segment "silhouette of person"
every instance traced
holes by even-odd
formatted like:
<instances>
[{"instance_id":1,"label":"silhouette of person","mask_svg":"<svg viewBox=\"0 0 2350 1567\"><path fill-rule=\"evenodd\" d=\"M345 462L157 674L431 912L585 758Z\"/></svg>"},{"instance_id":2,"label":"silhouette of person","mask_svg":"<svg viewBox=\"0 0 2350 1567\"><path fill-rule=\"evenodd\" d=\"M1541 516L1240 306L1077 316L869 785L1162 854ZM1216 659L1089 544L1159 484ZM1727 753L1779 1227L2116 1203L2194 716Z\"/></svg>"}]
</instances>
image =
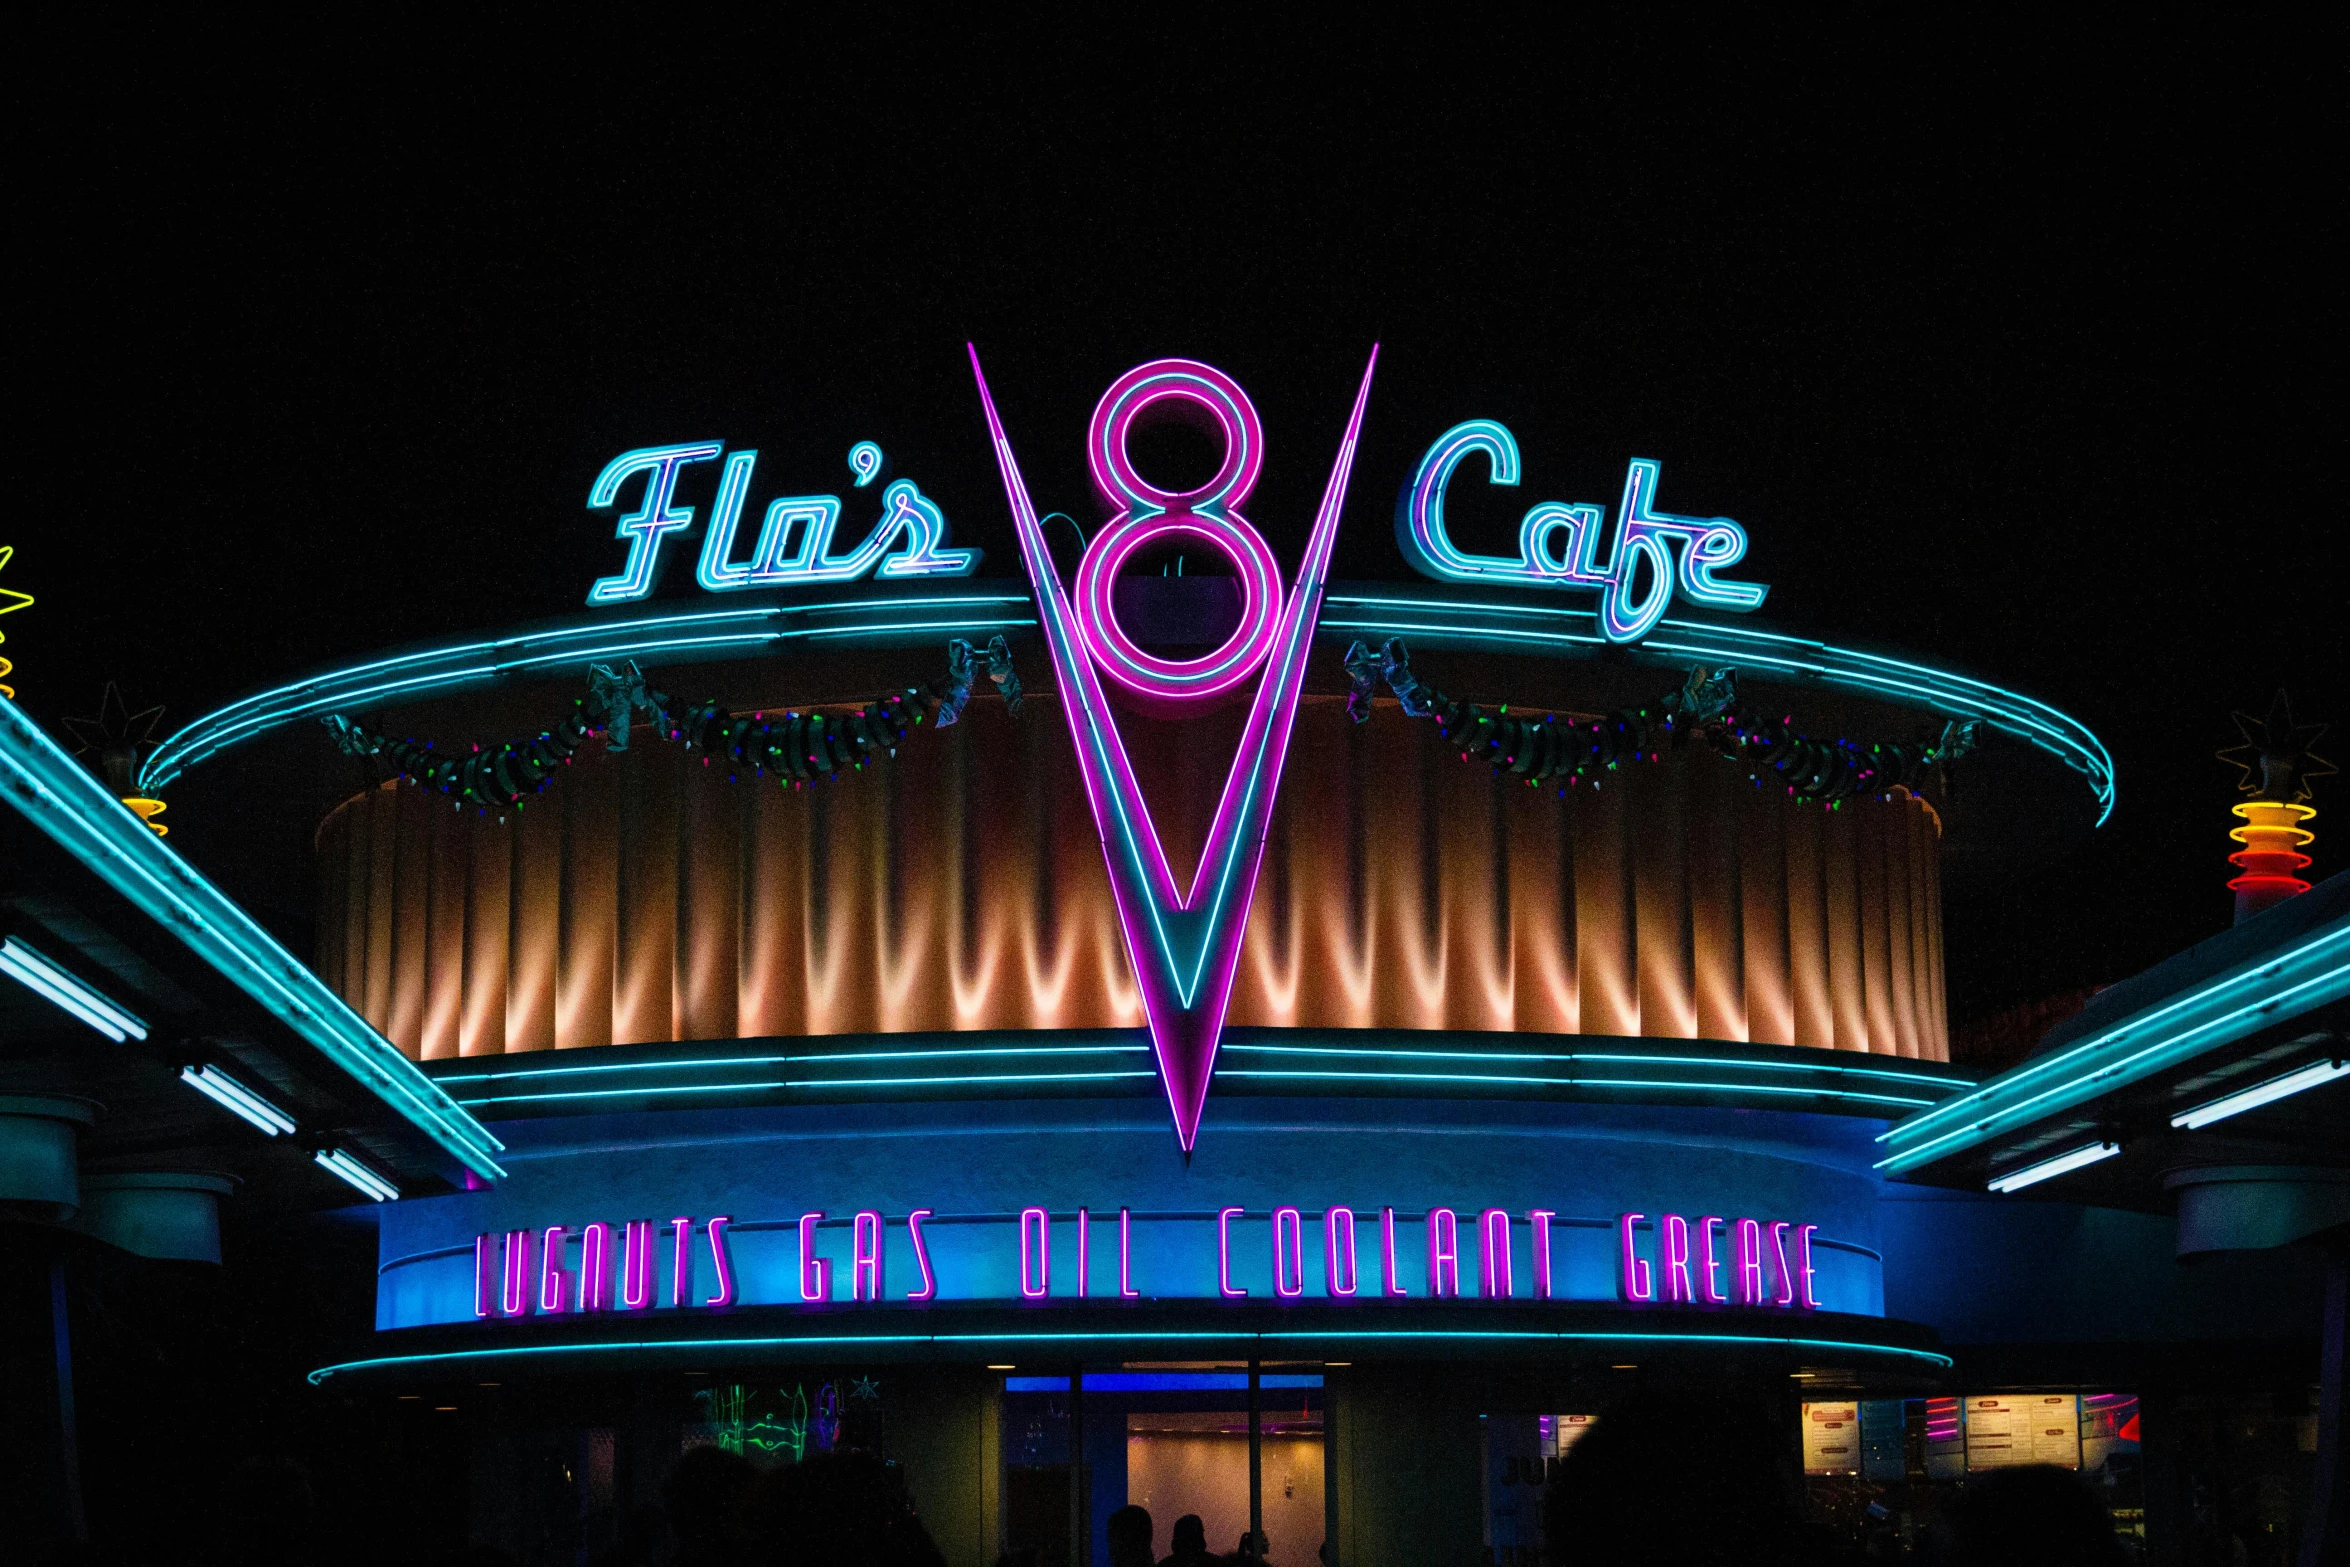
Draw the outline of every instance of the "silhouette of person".
<instances>
[{"instance_id":1,"label":"silhouette of person","mask_svg":"<svg viewBox=\"0 0 2350 1567\"><path fill-rule=\"evenodd\" d=\"M755 1481L743 1507L748 1546L740 1560L757 1563L854 1563L861 1567L944 1567L944 1559L917 1516L898 1467L866 1452L839 1449L772 1472Z\"/></svg>"},{"instance_id":2,"label":"silhouette of person","mask_svg":"<svg viewBox=\"0 0 2350 1567\"><path fill-rule=\"evenodd\" d=\"M693 1448L681 1457L661 1486L664 1509L679 1560L717 1560L733 1553L737 1539L737 1513L757 1471L739 1454L708 1445Z\"/></svg>"},{"instance_id":3,"label":"silhouette of person","mask_svg":"<svg viewBox=\"0 0 2350 1567\"><path fill-rule=\"evenodd\" d=\"M1765 1408L1717 1393L1707 1398L1678 1392L1641 1393L1603 1414L1563 1459L1544 1499L1546 1537L1555 1553L1562 1542L1572 1542L1574 1558L1629 1567L1652 1563L1691 1567L1714 1563L1764 1567L1838 1561L1844 1552L1805 1520L1795 1423L1775 1421Z\"/></svg>"},{"instance_id":4,"label":"silhouette of person","mask_svg":"<svg viewBox=\"0 0 2350 1567\"><path fill-rule=\"evenodd\" d=\"M1148 1511L1138 1505L1127 1505L1111 1513L1107 1521L1108 1567L1156 1567L1153 1546L1154 1521Z\"/></svg>"},{"instance_id":5,"label":"silhouette of person","mask_svg":"<svg viewBox=\"0 0 2350 1567\"><path fill-rule=\"evenodd\" d=\"M1207 1547L1203 1521L1198 1514L1186 1514L1176 1519L1171 1536L1171 1554L1160 1562L1159 1567L1208 1567L1214 1560Z\"/></svg>"},{"instance_id":6,"label":"silhouette of person","mask_svg":"<svg viewBox=\"0 0 2350 1567\"><path fill-rule=\"evenodd\" d=\"M2000 1470L1969 1483L1945 1516L1946 1563L1951 1567L2028 1562L2056 1567L2122 1567L2126 1561L2106 1508L2075 1473L2046 1465Z\"/></svg>"}]
</instances>

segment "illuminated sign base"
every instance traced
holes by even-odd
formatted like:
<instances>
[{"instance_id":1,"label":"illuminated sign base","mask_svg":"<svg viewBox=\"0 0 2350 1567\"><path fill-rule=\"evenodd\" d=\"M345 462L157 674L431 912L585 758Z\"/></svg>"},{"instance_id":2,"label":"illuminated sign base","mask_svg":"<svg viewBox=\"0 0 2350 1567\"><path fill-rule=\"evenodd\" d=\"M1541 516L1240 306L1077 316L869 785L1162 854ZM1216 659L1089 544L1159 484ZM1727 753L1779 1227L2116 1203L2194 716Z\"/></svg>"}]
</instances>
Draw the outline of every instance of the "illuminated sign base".
<instances>
[{"instance_id":1,"label":"illuminated sign base","mask_svg":"<svg viewBox=\"0 0 2350 1567\"><path fill-rule=\"evenodd\" d=\"M1873 1253L1818 1237L1816 1224L1666 1214L1576 1218L1547 1210L1231 1208L1199 1212L1027 1208L1017 1214L817 1213L754 1222L723 1216L540 1226L477 1234L466 1254L418 1259L385 1270L387 1327L455 1320L656 1317L762 1305L824 1310L963 1302L1047 1306L1152 1300L1267 1304L1624 1302L1754 1313L1867 1310L1873 1300ZM469 1261L468 1315L450 1310L448 1285Z\"/></svg>"}]
</instances>

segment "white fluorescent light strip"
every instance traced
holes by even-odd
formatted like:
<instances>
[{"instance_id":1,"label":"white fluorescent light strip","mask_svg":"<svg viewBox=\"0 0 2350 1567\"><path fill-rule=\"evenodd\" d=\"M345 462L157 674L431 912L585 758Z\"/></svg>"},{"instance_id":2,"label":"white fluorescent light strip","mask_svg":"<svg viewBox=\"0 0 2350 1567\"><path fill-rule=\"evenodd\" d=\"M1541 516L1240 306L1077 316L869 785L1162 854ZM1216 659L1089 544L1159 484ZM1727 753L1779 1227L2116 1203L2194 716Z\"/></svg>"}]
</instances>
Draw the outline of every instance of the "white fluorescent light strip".
<instances>
[{"instance_id":1,"label":"white fluorescent light strip","mask_svg":"<svg viewBox=\"0 0 2350 1567\"><path fill-rule=\"evenodd\" d=\"M180 1079L270 1136L294 1133L297 1124L282 1111L217 1069L208 1065L201 1068L183 1067Z\"/></svg>"},{"instance_id":2,"label":"white fluorescent light strip","mask_svg":"<svg viewBox=\"0 0 2350 1567\"><path fill-rule=\"evenodd\" d=\"M2103 1160L2120 1153L2119 1143L2109 1141L2087 1145L2050 1159L1993 1179L1988 1184L1990 1191L2009 1193Z\"/></svg>"},{"instance_id":3,"label":"white fluorescent light strip","mask_svg":"<svg viewBox=\"0 0 2350 1567\"><path fill-rule=\"evenodd\" d=\"M376 1201L396 1200L400 1195L398 1188L371 1169L337 1148L319 1150L314 1157L318 1164Z\"/></svg>"},{"instance_id":4,"label":"white fluorescent light strip","mask_svg":"<svg viewBox=\"0 0 2350 1567\"><path fill-rule=\"evenodd\" d=\"M130 1038L145 1040L148 1032L144 1022L16 938L0 939L0 969L118 1043Z\"/></svg>"},{"instance_id":5,"label":"white fluorescent light strip","mask_svg":"<svg viewBox=\"0 0 2350 1567\"><path fill-rule=\"evenodd\" d=\"M2350 1074L2350 1060L2318 1061L2287 1074L2170 1117L2173 1128L2196 1129L2340 1078Z\"/></svg>"}]
</instances>

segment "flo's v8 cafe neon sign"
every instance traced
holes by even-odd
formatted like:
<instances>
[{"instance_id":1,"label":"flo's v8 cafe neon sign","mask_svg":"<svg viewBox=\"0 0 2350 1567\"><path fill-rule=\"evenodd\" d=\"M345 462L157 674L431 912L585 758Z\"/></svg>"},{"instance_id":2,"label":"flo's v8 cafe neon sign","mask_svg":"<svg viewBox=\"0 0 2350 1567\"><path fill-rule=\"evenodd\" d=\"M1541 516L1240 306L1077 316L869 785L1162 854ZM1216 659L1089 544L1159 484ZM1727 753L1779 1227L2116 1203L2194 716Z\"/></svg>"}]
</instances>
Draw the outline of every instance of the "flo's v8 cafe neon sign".
<instances>
[{"instance_id":1,"label":"flo's v8 cafe neon sign","mask_svg":"<svg viewBox=\"0 0 2350 1567\"><path fill-rule=\"evenodd\" d=\"M973 377L1091 808L1180 1148L1188 1155L1197 1137L1378 358L1374 345L1346 419L1319 507L1288 588L1268 544L1244 512L1262 471L1266 441L1257 409L1237 382L1216 367L1178 357L1147 362L1116 378L1098 402L1085 434L1088 469L1110 514L1088 542L1072 581L1064 582L973 346ZM1751 611L1768 589L1716 575L1746 554L1746 534L1731 519L1682 517L1654 509L1658 464L1632 461L1612 545L1602 561L1600 508L1545 501L1525 514L1516 559L1466 553L1452 542L1443 515L1447 486L1465 458L1482 452L1494 484L1519 482L1519 448L1506 426L1479 418L1449 429L1422 458L1400 505L1396 531L1409 560L1433 576L1599 592L1598 621L1610 641L1636 642L1655 626L1676 593L1698 606ZM948 549L945 514L907 479L884 489L880 519L856 549L836 555L830 545L842 508L837 495L775 499L746 558L734 544L758 453L743 450L725 458L696 573L705 589L968 574L979 552ZM1104 691L1104 679L1176 712L1254 681L1255 689L1223 793L1188 883L1169 862ZM1230 561L1242 595L1238 624L1220 647L1186 659L1154 655L1119 623L1114 584L1139 551L1170 538L1205 546ZM595 582L588 602L602 606L650 594L665 539L694 525L695 509L675 500L681 470L720 457L723 443L708 441L637 449L612 460L590 488L590 508L616 508L624 485L639 480L639 506L617 518L616 536L629 546L622 572ZM1217 471L1194 489L1169 490L1138 470L1129 443L1140 423L1174 414L1207 423L1222 439ZM880 448L861 441L847 457L859 489L881 472Z\"/></svg>"},{"instance_id":2,"label":"flo's v8 cafe neon sign","mask_svg":"<svg viewBox=\"0 0 2350 1567\"><path fill-rule=\"evenodd\" d=\"M1238 386L1210 367L1170 359L1130 371L1095 418L1088 448L1098 486L1118 507L1112 548L1090 550L1077 587L1097 652L1111 677L1135 689L1183 696L1215 694L1247 675L1269 652L1279 583L1271 553L1237 510L1256 484L1263 458L1263 432ZM1472 418L1443 433L1426 451L1397 503L1396 536L1407 562L1434 579L1596 592L1600 627L1611 642L1634 643L1649 634L1676 596L1699 607L1747 613L1761 606L1769 588L1717 575L1746 556L1748 535L1733 519L1680 516L1655 509L1661 465L1647 458L1630 461L1612 537L1603 554L1604 509L1591 503L1538 502L1523 515L1516 556L1480 555L1457 546L1448 529L1445 500L1456 470L1472 455L1484 456L1491 485L1518 486L1523 465L1515 435L1499 421ZM980 550L949 548L945 513L910 480L896 480L881 491L880 516L858 546L839 554L831 547L844 510L839 495L783 496L770 502L746 555L737 556L737 537L759 453L748 449L725 455L695 571L699 586L713 592L847 581L870 575L886 580L969 575L982 559ZM1241 580L1248 614L1226 646L1206 658L1165 661L1132 644L1105 607L1118 569L1138 548L1170 533L1187 534L1228 556ZM586 602L599 606L646 598L656 585L668 536L692 529L697 510L675 499L684 469L721 458L724 442L702 441L641 448L621 454L602 470L589 490L590 509L615 509L626 486L641 479L636 509L618 516L614 534L629 548L621 571L593 582ZM1171 397L1206 411L1222 429L1226 458L1215 480L1193 493L1163 492L1139 475L1125 453L1125 435L1138 413ZM873 484L885 461L877 444L861 440L846 458L858 490Z\"/></svg>"}]
</instances>

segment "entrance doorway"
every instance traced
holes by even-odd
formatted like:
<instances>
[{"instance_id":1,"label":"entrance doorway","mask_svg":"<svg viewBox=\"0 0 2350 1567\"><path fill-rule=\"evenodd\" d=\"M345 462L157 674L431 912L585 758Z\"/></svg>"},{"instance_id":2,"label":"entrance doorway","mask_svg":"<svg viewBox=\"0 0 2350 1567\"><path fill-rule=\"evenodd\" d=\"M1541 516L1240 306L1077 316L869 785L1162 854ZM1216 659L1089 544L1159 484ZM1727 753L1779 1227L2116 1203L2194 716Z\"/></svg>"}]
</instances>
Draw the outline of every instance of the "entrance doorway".
<instances>
[{"instance_id":1,"label":"entrance doorway","mask_svg":"<svg viewBox=\"0 0 2350 1567\"><path fill-rule=\"evenodd\" d=\"M1138 1504L1151 1514L1155 1555L1173 1551L1175 1525L1188 1515L1199 1518L1208 1552L1219 1559L1237 1548L1252 1518L1250 1378L1245 1367L1160 1365L1085 1372L1073 1391L1068 1376L1008 1374L1002 1397L1003 1547L1010 1551L1033 1550L1041 1567L1097 1567L1107 1560L1107 1521L1121 1507ZM1259 1516L1273 1567L1318 1567L1328 1525L1325 1470L1323 1378L1317 1368L1263 1369L1258 1377L1256 1432Z\"/></svg>"},{"instance_id":2,"label":"entrance doorway","mask_svg":"<svg viewBox=\"0 0 2350 1567\"><path fill-rule=\"evenodd\" d=\"M1127 1417L1126 1495L1129 1503L1149 1509L1162 1541L1171 1543L1175 1521L1189 1514L1200 1517L1211 1554L1234 1552L1249 1524L1248 1420L1243 1412L1169 1413L1130 1412ZM1304 1418L1294 1409L1284 1418L1260 1417L1263 1526L1273 1567L1315 1567L1325 1525L1323 1430L1318 1413Z\"/></svg>"}]
</instances>

